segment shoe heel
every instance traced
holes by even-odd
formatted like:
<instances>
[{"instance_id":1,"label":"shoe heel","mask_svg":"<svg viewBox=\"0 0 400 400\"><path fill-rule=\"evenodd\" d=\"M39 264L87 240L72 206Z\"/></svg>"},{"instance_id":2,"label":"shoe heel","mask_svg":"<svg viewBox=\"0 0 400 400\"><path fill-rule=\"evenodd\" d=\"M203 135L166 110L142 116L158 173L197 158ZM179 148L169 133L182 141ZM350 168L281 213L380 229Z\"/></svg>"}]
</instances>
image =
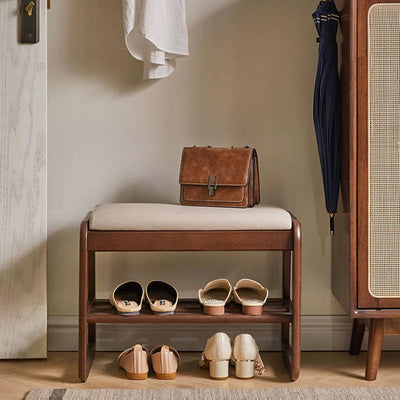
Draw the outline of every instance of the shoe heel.
<instances>
[{"instance_id":1,"label":"shoe heel","mask_svg":"<svg viewBox=\"0 0 400 400\"><path fill-rule=\"evenodd\" d=\"M225 311L225 306L208 306L204 305L203 308L203 310L204 314L209 315L215 316L224 315Z\"/></svg>"},{"instance_id":2,"label":"shoe heel","mask_svg":"<svg viewBox=\"0 0 400 400\"><path fill-rule=\"evenodd\" d=\"M147 373L130 373L126 372L128 379L135 380L143 380L147 379L148 375Z\"/></svg>"},{"instance_id":3,"label":"shoe heel","mask_svg":"<svg viewBox=\"0 0 400 400\"><path fill-rule=\"evenodd\" d=\"M263 311L263 306L247 306L243 305L242 308L242 313L246 315L255 316L257 316L262 315Z\"/></svg>"},{"instance_id":4,"label":"shoe heel","mask_svg":"<svg viewBox=\"0 0 400 400\"><path fill-rule=\"evenodd\" d=\"M174 373L164 374L160 374L156 373L156 378L163 380L171 380L175 379L177 374L176 373L175 371Z\"/></svg>"},{"instance_id":5,"label":"shoe heel","mask_svg":"<svg viewBox=\"0 0 400 400\"><path fill-rule=\"evenodd\" d=\"M236 377L240 379L249 379L254 377L254 361L243 361L238 360L236 363L235 369Z\"/></svg>"},{"instance_id":6,"label":"shoe heel","mask_svg":"<svg viewBox=\"0 0 400 400\"><path fill-rule=\"evenodd\" d=\"M229 375L229 361L227 360L220 361L218 360L211 360L209 364L209 374L211 379L222 380L227 379Z\"/></svg>"}]
</instances>

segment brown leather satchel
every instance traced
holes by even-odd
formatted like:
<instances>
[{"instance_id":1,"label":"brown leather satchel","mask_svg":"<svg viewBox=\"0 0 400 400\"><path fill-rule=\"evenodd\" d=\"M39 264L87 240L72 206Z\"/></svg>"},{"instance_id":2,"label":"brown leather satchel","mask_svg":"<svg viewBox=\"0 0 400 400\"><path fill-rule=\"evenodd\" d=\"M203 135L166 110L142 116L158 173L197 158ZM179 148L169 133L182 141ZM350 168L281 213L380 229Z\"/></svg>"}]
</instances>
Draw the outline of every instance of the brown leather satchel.
<instances>
[{"instance_id":1,"label":"brown leather satchel","mask_svg":"<svg viewBox=\"0 0 400 400\"><path fill-rule=\"evenodd\" d=\"M182 154L179 183L180 183L180 204L185 205L223 207L252 207L260 202L260 191L257 153L255 149L247 147L243 148L225 148L197 147L184 147Z\"/></svg>"}]
</instances>

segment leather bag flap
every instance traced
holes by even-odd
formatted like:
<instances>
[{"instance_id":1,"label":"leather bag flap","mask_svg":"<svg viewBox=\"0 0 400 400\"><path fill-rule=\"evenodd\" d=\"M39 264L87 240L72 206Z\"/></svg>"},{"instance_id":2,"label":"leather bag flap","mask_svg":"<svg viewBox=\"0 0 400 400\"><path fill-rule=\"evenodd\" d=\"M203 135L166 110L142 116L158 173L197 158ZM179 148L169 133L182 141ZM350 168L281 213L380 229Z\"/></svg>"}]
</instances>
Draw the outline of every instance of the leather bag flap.
<instances>
[{"instance_id":1,"label":"leather bag flap","mask_svg":"<svg viewBox=\"0 0 400 400\"><path fill-rule=\"evenodd\" d=\"M245 186L248 184L250 172L250 165L253 149L249 148L220 148L198 147L184 147L182 155L179 183L185 185L208 185L210 175L214 184L215 177L218 176L218 186Z\"/></svg>"}]
</instances>

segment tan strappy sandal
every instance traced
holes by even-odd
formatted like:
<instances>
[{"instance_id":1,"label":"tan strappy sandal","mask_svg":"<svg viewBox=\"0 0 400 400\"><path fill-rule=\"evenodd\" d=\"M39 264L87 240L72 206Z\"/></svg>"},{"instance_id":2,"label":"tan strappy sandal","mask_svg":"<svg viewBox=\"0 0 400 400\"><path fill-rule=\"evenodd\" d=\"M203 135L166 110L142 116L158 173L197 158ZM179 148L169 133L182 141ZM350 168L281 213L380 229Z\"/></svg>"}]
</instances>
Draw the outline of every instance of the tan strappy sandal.
<instances>
[{"instance_id":1,"label":"tan strappy sandal","mask_svg":"<svg viewBox=\"0 0 400 400\"><path fill-rule=\"evenodd\" d=\"M115 307L119 315L128 316L135 315L139 314L142 307L144 296L144 291L142 286L140 283L133 281L127 281L120 284L115 288L111 294L110 299L110 304Z\"/></svg>"},{"instance_id":2,"label":"tan strappy sandal","mask_svg":"<svg viewBox=\"0 0 400 400\"><path fill-rule=\"evenodd\" d=\"M180 361L180 357L178 351L170 346L164 345L160 345L155 347L150 351L150 355L153 369L158 379L167 380L175 379L177 372L178 366Z\"/></svg>"},{"instance_id":3,"label":"tan strappy sandal","mask_svg":"<svg viewBox=\"0 0 400 400\"><path fill-rule=\"evenodd\" d=\"M268 294L268 289L262 286L259 282L249 279L241 279L236 283L234 287L233 292L234 301L242 305L242 313L249 315L262 315L263 310L263 306L267 300Z\"/></svg>"},{"instance_id":4,"label":"tan strappy sandal","mask_svg":"<svg viewBox=\"0 0 400 400\"><path fill-rule=\"evenodd\" d=\"M223 315L225 311L225 307L226 303L230 301L232 292L232 287L230 283L227 279L217 279L210 282L202 289L200 289L198 293L199 301L203 306L204 313L210 315Z\"/></svg>"},{"instance_id":5,"label":"tan strappy sandal","mask_svg":"<svg viewBox=\"0 0 400 400\"><path fill-rule=\"evenodd\" d=\"M118 366L123 369L124 369L128 378L134 380L143 380L147 378L149 369L148 361L148 357L149 353L142 345L138 344L132 347L127 349L120 354L117 360Z\"/></svg>"},{"instance_id":6,"label":"tan strappy sandal","mask_svg":"<svg viewBox=\"0 0 400 400\"><path fill-rule=\"evenodd\" d=\"M176 289L171 285L165 282L161 281L152 281L148 283L146 288L145 295L150 307L154 314L167 315L173 314L177 306L178 300L178 293Z\"/></svg>"}]
</instances>

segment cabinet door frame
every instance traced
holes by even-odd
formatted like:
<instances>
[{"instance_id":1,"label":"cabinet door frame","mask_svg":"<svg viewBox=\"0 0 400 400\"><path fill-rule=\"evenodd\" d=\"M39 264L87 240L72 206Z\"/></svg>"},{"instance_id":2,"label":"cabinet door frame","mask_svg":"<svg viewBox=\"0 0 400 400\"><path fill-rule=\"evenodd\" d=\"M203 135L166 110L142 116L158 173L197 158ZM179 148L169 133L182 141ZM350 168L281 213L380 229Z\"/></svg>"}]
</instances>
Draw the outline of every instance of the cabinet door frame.
<instances>
[{"instance_id":1,"label":"cabinet door frame","mask_svg":"<svg viewBox=\"0 0 400 400\"><path fill-rule=\"evenodd\" d=\"M358 20L357 37L357 150L357 168L358 172L357 177L357 305L358 309L400 308L400 298L378 298L371 295L369 288L369 194L368 180L369 171L369 166L368 155L369 149L368 138L369 128L368 130L369 121L368 108L369 110L368 89L368 16L371 6L378 4L399 3L400 6L400 0L364 0L358 1L357 22Z\"/></svg>"}]
</instances>

